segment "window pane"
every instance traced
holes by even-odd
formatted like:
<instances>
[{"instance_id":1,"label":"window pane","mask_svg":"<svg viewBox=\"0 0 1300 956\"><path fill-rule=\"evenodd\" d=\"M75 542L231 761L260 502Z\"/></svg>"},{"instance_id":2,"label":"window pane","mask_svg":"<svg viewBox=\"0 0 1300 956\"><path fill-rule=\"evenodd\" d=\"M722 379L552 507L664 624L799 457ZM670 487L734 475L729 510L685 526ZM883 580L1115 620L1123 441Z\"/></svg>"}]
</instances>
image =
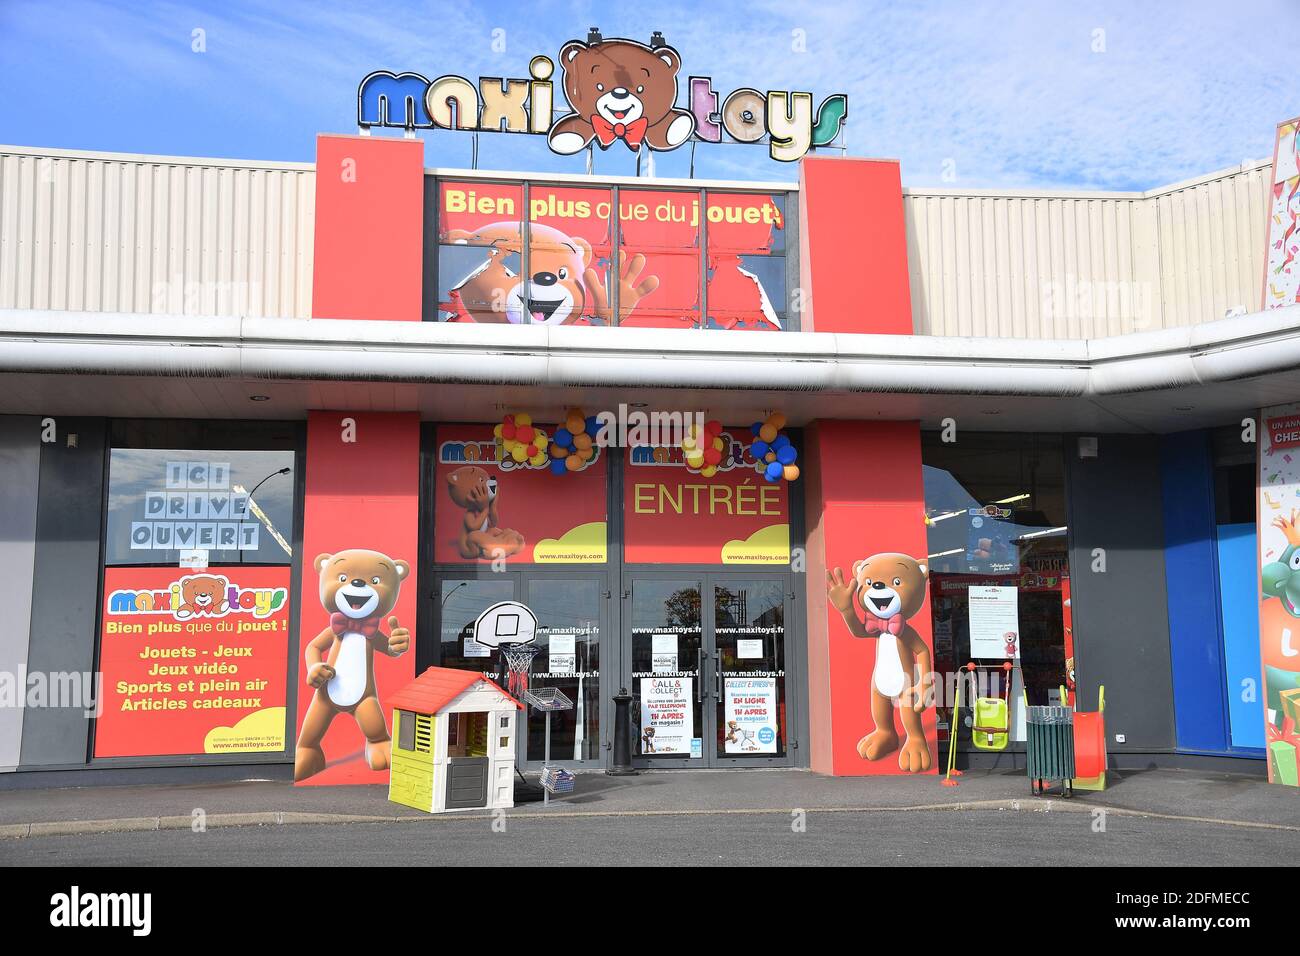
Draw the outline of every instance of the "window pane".
<instances>
[{"instance_id":1,"label":"window pane","mask_svg":"<svg viewBox=\"0 0 1300 956\"><path fill-rule=\"evenodd\" d=\"M621 268L618 272L620 287L619 324L640 327L697 327L700 323L700 296L701 292L700 259L699 193L691 192L629 189L620 191L619 199Z\"/></svg>"},{"instance_id":2,"label":"window pane","mask_svg":"<svg viewBox=\"0 0 1300 956\"><path fill-rule=\"evenodd\" d=\"M208 564L290 564L293 529L295 476L293 472L294 452L282 450L243 451L229 450L112 448L110 455L109 491L105 565L179 565L180 550L208 551Z\"/></svg>"},{"instance_id":3,"label":"window pane","mask_svg":"<svg viewBox=\"0 0 1300 956\"><path fill-rule=\"evenodd\" d=\"M439 184L438 235L438 304L440 321L491 322L522 321L523 310L517 290L522 266L523 186L516 184L443 182Z\"/></svg>"},{"instance_id":4,"label":"window pane","mask_svg":"<svg viewBox=\"0 0 1300 956\"><path fill-rule=\"evenodd\" d=\"M552 324L609 325L612 320L611 308L613 291L610 281L610 263L612 252L612 191L607 189L532 185L529 195L530 272L532 276L528 313L531 321Z\"/></svg>"}]
</instances>

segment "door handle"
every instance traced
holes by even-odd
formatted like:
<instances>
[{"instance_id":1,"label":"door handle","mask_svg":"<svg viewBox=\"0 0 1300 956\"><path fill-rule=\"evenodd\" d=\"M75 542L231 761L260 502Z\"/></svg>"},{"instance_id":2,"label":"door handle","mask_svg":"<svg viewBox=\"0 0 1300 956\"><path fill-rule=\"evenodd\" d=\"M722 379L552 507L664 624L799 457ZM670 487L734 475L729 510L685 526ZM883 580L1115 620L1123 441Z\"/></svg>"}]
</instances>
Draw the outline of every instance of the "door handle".
<instances>
[{"instance_id":1,"label":"door handle","mask_svg":"<svg viewBox=\"0 0 1300 956\"><path fill-rule=\"evenodd\" d=\"M716 652L713 656L714 695L716 700L720 701L722 697L720 665L720 652Z\"/></svg>"}]
</instances>

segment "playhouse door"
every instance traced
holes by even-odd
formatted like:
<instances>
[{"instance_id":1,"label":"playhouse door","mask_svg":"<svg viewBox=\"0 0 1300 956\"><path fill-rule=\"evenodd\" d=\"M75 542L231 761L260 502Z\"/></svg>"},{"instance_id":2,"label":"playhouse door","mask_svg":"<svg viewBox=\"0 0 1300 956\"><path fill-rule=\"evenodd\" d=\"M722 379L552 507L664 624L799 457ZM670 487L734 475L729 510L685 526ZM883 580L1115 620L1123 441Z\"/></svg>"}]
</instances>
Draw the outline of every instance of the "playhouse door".
<instances>
[{"instance_id":1,"label":"playhouse door","mask_svg":"<svg viewBox=\"0 0 1300 956\"><path fill-rule=\"evenodd\" d=\"M448 759L446 806L448 810L456 809L485 808L487 804L489 771L489 757L453 757Z\"/></svg>"}]
</instances>

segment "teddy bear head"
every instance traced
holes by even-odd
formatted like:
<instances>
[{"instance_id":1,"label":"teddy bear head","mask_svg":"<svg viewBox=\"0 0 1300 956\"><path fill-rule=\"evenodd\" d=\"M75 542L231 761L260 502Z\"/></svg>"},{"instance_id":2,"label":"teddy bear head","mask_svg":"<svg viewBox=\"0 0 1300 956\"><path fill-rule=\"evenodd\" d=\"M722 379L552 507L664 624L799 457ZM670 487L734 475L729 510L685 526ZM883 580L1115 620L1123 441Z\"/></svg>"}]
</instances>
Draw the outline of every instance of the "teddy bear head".
<instances>
[{"instance_id":1,"label":"teddy bear head","mask_svg":"<svg viewBox=\"0 0 1300 956\"><path fill-rule=\"evenodd\" d=\"M198 610L211 612L219 609L224 602L227 585L227 578L208 575L196 575L188 578L182 583L182 596L185 603Z\"/></svg>"},{"instance_id":2,"label":"teddy bear head","mask_svg":"<svg viewBox=\"0 0 1300 956\"><path fill-rule=\"evenodd\" d=\"M562 324L575 321L582 315L585 305L585 272L592 259L591 245L582 238L569 236L554 227L536 223L530 225L529 278L520 276L523 242L520 223L498 222L474 230L454 229L448 232L446 242L483 247L485 261L453 288L467 311L478 322L507 322L517 324Z\"/></svg>"},{"instance_id":3,"label":"teddy bear head","mask_svg":"<svg viewBox=\"0 0 1300 956\"><path fill-rule=\"evenodd\" d=\"M351 549L332 553L319 554L315 560L315 567L319 575L321 602L328 612L339 612L349 618L360 619L387 614L396 606L402 580L409 574L410 566L406 561L393 559L379 552L365 549Z\"/></svg>"},{"instance_id":4,"label":"teddy bear head","mask_svg":"<svg viewBox=\"0 0 1300 956\"><path fill-rule=\"evenodd\" d=\"M926 565L905 554L897 553L880 553L854 563L854 575L858 584L858 597L863 607L877 618L888 619L900 614L907 620L917 613L924 602L928 570Z\"/></svg>"},{"instance_id":5,"label":"teddy bear head","mask_svg":"<svg viewBox=\"0 0 1300 956\"><path fill-rule=\"evenodd\" d=\"M573 111L589 122L594 114L611 124L632 124L643 118L653 127L672 112L677 96L677 76L681 63L678 51L665 45L651 47L629 39L607 39L590 45L578 40L570 41L561 49L559 58L564 74L564 92Z\"/></svg>"},{"instance_id":6,"label":"teddy bear head","mask_svg":"<svg viewBox=\"0 0 1300 956\"><path fill-rule=\"evenodd\" d=\"M462 466L448 474L446 480L448 493L453 502L462 509L479 511L485 509L496 493L495 482L484 469L476 466Z\"/></svg>"}]
</instances>

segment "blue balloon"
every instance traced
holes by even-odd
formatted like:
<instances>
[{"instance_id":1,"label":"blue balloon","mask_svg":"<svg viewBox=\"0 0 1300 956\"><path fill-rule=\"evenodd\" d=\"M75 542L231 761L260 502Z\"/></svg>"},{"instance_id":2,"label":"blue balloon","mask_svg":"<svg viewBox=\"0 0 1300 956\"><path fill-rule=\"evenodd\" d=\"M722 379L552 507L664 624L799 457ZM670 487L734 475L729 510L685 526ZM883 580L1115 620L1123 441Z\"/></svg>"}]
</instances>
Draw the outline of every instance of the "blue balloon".
<instances>
[{"instance_id":1,"label":"blue balloon","mask_svg":"<svg viewBox=\"0 0 1300 956\"><path fill-rule=\"evenodd\" d=\"M599 431L599 422L596 415L586 417L585 424L585 433L589 435L594 439Z\"/></svg>"},{"instance_id":2,"label":"blue balloon","mask_svg":"<svg viewBox=\"0 0 1300 956\"><path fill-rule=\"evenodd\" d=\"M565 459L561 458L552 458L550 462L550 469L553 474L561 475L566 473L567 469Z\"/></svg>"},{"instance_id":3,"label":"blue balloon","mask_svg":"<svg viewBox=\"0 0 1300 956\"><path fill-rule=\"evenodd\" d=\"M761 422L756 422L751 425L751 434L756 437L758 436L761 430L763 423Z\"/></svg>"},{"instance_id":4,"label":"blue balloon","mask_svg":"<svg viewBox=\"0 0 1300 956\"><path fill-rule=\"evenodd\" d=\"M773 450L778 450L789 445L791 440L785 435L779 433L772 443L771 442Z\"/></svg>"},{"instance_id":5,"label":"blue balloon","mask_svg":"<svg viewBox=\"0 0 1300 956\"><path fill-rule=\"evenodd\" d=\"M768 463L765 470L765 478L769 481L778 481L783 475L783 465L778 461Z\"/></svg>"},{"instance_id":6,"label":"blue balloon","mask_svg":"<svg viewBox=\"0 0 1300 956\"><path fill-rule=\"evenodd\" d=\"M751 452L754 457L760 460L765 457L770 449L769 444L761 440L754 442L751 446Z\"/></svg>"},{"instance_id":7,"label":"blue balloon","mask_svg":"<svg viewBox=\"0 0 1300 956\"><path fill-rule=\"evenodd\" d=\"M777 461L782 465L789 465L794 463L797 458L797 453L793 446L787 445L777 450Z\"/></svg>"},{"instance_id":8,"label":"blue balloon","mask_svg":"<svg viewBox=\"0 0 1300 956\"><path fill-rule=\"evenodd\" d=\"M571 432L569 432L567 428L561 427L556 430L553 438L554 443L562 447L569 447L572 443L573 437Z\"/></svg>"}]
</instances>

